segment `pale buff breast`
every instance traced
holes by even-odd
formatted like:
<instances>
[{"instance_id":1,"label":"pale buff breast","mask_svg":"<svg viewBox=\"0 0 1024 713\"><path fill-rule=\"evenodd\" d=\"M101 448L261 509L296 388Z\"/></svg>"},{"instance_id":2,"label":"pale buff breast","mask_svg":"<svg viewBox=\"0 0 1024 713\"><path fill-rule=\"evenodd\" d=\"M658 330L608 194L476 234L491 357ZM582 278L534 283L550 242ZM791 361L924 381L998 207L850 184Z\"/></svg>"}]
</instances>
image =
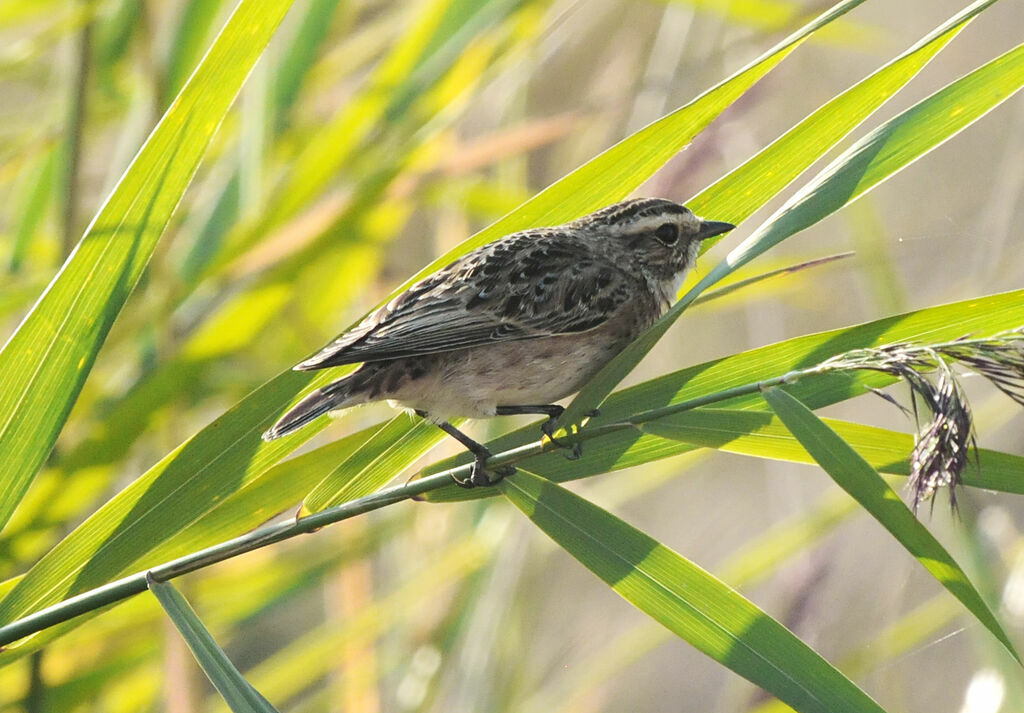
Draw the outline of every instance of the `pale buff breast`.
<instances>
[{"instance_id":1,"label":"pale buff breast","mask_svg":"<svg viewBox=\"0 0 1024 713\"><path fill-rule=\"evenodd\" d=\"M417 379L406 380L390 393L382 395L395 405L426 411L437 421L457 417L481 418L493 416L497 406L550 404L573 393L654 321L657 315L648 308L640 315L635 309L625 310L600 328L580 334L529 340L501 342L481 347L438 354L427 374Z\"/></svg>"}]
</instances>

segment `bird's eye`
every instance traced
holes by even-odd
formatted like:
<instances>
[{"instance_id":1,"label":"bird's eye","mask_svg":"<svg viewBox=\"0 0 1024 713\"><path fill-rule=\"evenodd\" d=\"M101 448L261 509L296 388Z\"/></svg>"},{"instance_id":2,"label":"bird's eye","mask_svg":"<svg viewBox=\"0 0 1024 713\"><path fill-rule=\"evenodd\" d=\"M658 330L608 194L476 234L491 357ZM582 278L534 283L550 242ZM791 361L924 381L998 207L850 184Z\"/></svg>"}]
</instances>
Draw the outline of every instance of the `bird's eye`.
<instances>
[{"instance_id":1,"label":"bird's eye","mask_svg":"<svg viewBox=\"0 0 1024 713\"><path fill-rule=\"evenodd\" d=\"M655 236L658 241L667 246L672 246L677 242L679 234L678 225L671 223L664 223L657 228L655 232Z\"/></svg>"}]
</instances>

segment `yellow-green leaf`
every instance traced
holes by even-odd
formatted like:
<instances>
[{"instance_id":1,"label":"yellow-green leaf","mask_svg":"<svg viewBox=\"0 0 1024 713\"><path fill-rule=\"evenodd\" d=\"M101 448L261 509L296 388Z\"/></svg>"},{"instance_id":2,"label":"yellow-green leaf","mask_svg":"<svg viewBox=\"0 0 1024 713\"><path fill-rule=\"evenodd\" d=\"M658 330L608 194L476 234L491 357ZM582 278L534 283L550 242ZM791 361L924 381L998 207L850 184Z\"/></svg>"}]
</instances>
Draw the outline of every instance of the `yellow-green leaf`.
<instances>
[{"instance_id":1,"label":"yellow-green leaf","mask_svg":"<svg viewBox=\"0 0 1024 713\"><path fill-rule=\"evenodd\" d=\"M585 414L598 406L649 351L690 304L705 290L778 243L830 215L952 137L1003 102L1024 85L1024 49L1023 45L986 64L956 81L882 125L837 158L683 296L664 317L602 369L580 392L563 414L562 423L577 423ZM984 1L975 3L944 25L950 31L990 3ZM865 80L852 91L871 84L893 68L895 64ZM729 220L729 211L706 209L706 213L717 219ZM730 195L707 200L712 207L720 201L728 203Z\"/></svg>"},{"instance_id":2,"label":"yellow-green leaf","mask_svg":"<svg viewBox=\"0 0 1024 713\"><path fill-rule=\"evenodd\" d=\"M50 451L80 391L111 326L137 282L212 137L244 81L291 3L268 0L242 0L198 69L165 114L95 218L70 257L0 353L0 527L6 521Z\"/></svg>"}]
</instances>

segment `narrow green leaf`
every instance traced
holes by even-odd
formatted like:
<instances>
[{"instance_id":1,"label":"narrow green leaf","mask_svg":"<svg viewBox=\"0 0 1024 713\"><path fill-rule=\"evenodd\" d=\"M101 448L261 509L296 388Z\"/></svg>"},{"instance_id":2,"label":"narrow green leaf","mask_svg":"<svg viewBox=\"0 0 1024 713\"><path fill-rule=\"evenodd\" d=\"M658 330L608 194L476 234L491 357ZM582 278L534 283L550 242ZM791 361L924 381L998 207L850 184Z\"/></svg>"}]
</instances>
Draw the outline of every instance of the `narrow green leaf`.
<instances>
[{"instance_id":1,"label":"narrow green leaf","mask_svg":"<svg viewBox=\"0 0 1024 713\"><path fill-rule=\"evenodd\" d=\"M882 711L870 697L774 619L730 587L685 558L606 511L555 484L524 471L503 480L497 488L551 538L612 587L622 597L710 657L761 687L800 712L840 713L846 711Z\"/></svg>"},{"instance_id":2,"label":"narrow green leaf","mask_svg":"<svg viewBox=\"0 0 1024 713\"><path fill-rule=\"evenodd\" d=\"M256 473L238 485L237 489L205 510L172 538L165 540L127 569L139 569L146 566L145 562L164 561L216 544L260 525L285 509L293 507L328 475L337 470L338 464L348 462L354 453L388 427L388 421L346 435L319 448L283 461L266 470Z\"/></svg>"},{"instance_id":3,"label":"narrow green leaf","mask_svg":"<svg viewBox=\"0 0 1024 713\"><path fill-rule=\"evenodd\" d=\"M14 229L7 269L11 274L19 271L52 196L54 185L54 176L57 159L57 151L52 147L46 149L31 167L24 172L23 184L14 203L15 211L13 218Z\"/></svg>"},{"instance_id":4,"label":"narrow green leaf","mask_svg":"<svg viewBox=\"0 0 1024 713\"><path fill-rule=\"evenodd\" d=\"M738 589L746 589L774 574L789 558L809 550L859 510L855 502L845 494L832 491L798 513L771 526L753 539L741 545L714 567L713 574ZM624 675L624 669L672 640L673 634L652 619L636 624L606 643L590 650L578 665L547 682L529 697L518 709L522 713L569 713L578 709L578 703L588 697L595 685L616 676ZM855 680L844 664L839 669Z\"/></svg>"},{"instance_id":5,"label":"narrow green leaf","mask_svg":"<svg viewBox=\"0 0 1024 713\"><path fill-rule=\"evenodd\" d=\"M763 393L765 400L794 436L838 485L855 499L878 521L952 594L1004 645L1009 653L1021 664L1021 659L999 622L958 564L871 465L835 432L799 400L780 388L772 388Z\"/></svg>"},{"instance_id":6,"label":"narrow green leaf","mask_svg":"<svg viewBox=\"0 0 1024 713\"><path fill-rule=\"evenodd\" d=\"M833 161L739 246L733 250L716 270L723 274L733 271L785 239L819 221L860 197L924 155L941 145L1011 97L1024 86L1024 43L955 81L877 128Z\"/></svg>"},{"instance_id":7,"label":"narrow green leaf","mask_svg":"<svg viewBox=\"0 0 1024 713\"><path fill-rule=\"evenodd\" d=\"M164 104L169 104L198 63L213 28L213 24L223 4L223 0L188 0L181 11L170 47L166 65L165 96L160 97Z\"/></svg>"},{"instance_id":8,"label":"narrow green leaf","mask_svg":"<svg viewBox=\"0 0 1024 713\"><path fill-rule=\"evenodd\" d=\"M130 2L114 3L112 14L97 13L94 46L94 60L99 71L105 73L113 71L114 65L124 59L129 53L133 45L132 39L142 30L144 18L144 7L138 3Z\"/></svg>"},{"instance_id":9,"label":"narrow green leaf","mask_svg":"<svg viewBox=\"0 0 1024 713\"><path fill-rule=\"evenodd\" d=\"M273 107L277 124L277 131L281 130L309 71L313 66L319 51L326 37L333 17L341 4L336 0L311 0L294 39L282 60L274 82L274 92Z\"/></svg>"},{"instance_id":10,"label":"narrow green leaf","mask_svg":"<svg viewBox=\"0 0 1024 713\"><path fill-rule=\"evenodd\" d=\"M186 600L169 582L159 582L147 576L148 587L181 634L203 671L234 713L278 713L276 709L250 685L218 645Z\"/></svg>"},{"instance_id":11,"label":"narrow green leaf","mask_svg":"<svg viewBox=\"0 0 1024 713\"><path fill-rule=\"evenodd\" d=\"M614 393L603 405L594 425L626 420L642 411L698 398L812 366L845 351L907 341L922 343L955 339L965 334L990 335L1019 326L1024 309L1024 289L895 315L853 326L794 338L682 369ZM685 452L692 449L635 431L621 431L585 445L583 458L568 462L560 452L548 453L521 461L523 466L552 480L562 481L586 477ZM864 394L868 387L880 388L895 382L894 378L874 371L828 375L793 385L792 393L815 409ZM531 424L485 444L496 454L539 439L538 424ZM466 490L454 486L427 494L426 499L433 501L460 500L492 496L491 489ZM986 472L977 482L983 486L1020 493L1023 481L1015 471L995 473L989 483ZM765 410L764 400L756 394L723 402L722 407L749 410ZM439 461L424 470L427 475L469 461L464 454Z\"/></svg>"},{"instance_id":12,"label":"narrow green leaf","mask_svg":"<svg viewBox=\"0 0 1024 713\"><path fill-rule=\"evenodd\" d=\"M698 447L708 447L732 453L788 462L814 464L815 460L774 414L762 411L730 409L699 409L644 423L640 428L643 432ZM830 419L821 419L875 469L882 473L907 476L910 470L909 457L914 445L914 437L910 434L862 424ZM964 485L1024 495L1024 457L986 449L978 449L978 467L970 466L963 474Z\"/></svg>"},{"instance_id":13,"label":"narrow green leaf","mask_svg":"<svg viewBox=\"0 0 1024 713\"><path fill-rule=\"evenodd\" d=\"M601 370L577 395L561 418L563 424L578 424L585 414L597 407L641 360L688 307L705 290L775 244L830 214L857 197L839 187L843 180L847 181L870 161L874 186L950 137L1000 103L1024 83L1015 64L996 60L882 126L830 165L784 207L705 276L652 327ZM822 107L754 158L688 202L695 211L715 219L739 223L802 172L914 76L929 59L961 30L965 23L991 4L991 0L980 0L954 17L897 59ZM954 113L950 124L934 116L938 108L919 109L931 101ZM806 200L806 210L789 219L787 211ZM958 115L950 102L955 94L957 105L964 102L966 116ZM1001 66L984 74L987 79L970 79L996 62ZM821 187L835 200L827 201L817 197ZM1003 93L993 97L991 83L1001 86ZM881 143L889 147L888 155L879 151ZM845 179L836 170L846 164ZM850 155L860 156L863 160L850 162Z\"/></svg>"},{"instance_id":14,"label":"narrow green leaf","mask_svg":"<svg viewBox=\"0 0 1024 713\"><path fill-rule=\"evenodd\" d=\"M50 451L76 399L111 326L142 273L157 242L198 165L211 138L252 67L291 3L268 0L242 0L203 62L149 138L96 217L72 255L0 353L0 527L5 523Z\"/></svg>"},{"instance_id":15,"label":"narrow green leaf","mask_svg":"<svg viewBox=\"0 0 1024 713\"><path fill-rule=\"evenodd\" d=\"M366 495L379 489L436 445L439 440L437 426L431 422L403 413L396 416L367 440L345 460L338 462L304 499L301 514L309 514Z\"/></svg>"}]
</instances>

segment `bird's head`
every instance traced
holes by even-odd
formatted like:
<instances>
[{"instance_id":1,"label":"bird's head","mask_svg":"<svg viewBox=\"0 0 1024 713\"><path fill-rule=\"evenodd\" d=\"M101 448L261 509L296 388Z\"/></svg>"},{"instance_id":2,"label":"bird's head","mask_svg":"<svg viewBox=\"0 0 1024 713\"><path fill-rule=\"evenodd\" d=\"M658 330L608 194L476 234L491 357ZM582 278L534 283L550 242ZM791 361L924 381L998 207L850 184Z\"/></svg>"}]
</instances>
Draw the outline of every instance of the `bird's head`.
<instances>
[{"instance_id":1,"label":"bird's head","mask_svg":"<svg viewBox=\"0 0 1024 713\"><path fill-rule=\"evenodd\" d=\"M735 226L729 223L702 219L684 206L666 199L654 198L638 198L611 205L576 221L578 226L613 242L616 254L624 245L631 260L649 277L662 282L678 283L695 264L701 241L731 231Z\"/></svg>"}]
</instances>

